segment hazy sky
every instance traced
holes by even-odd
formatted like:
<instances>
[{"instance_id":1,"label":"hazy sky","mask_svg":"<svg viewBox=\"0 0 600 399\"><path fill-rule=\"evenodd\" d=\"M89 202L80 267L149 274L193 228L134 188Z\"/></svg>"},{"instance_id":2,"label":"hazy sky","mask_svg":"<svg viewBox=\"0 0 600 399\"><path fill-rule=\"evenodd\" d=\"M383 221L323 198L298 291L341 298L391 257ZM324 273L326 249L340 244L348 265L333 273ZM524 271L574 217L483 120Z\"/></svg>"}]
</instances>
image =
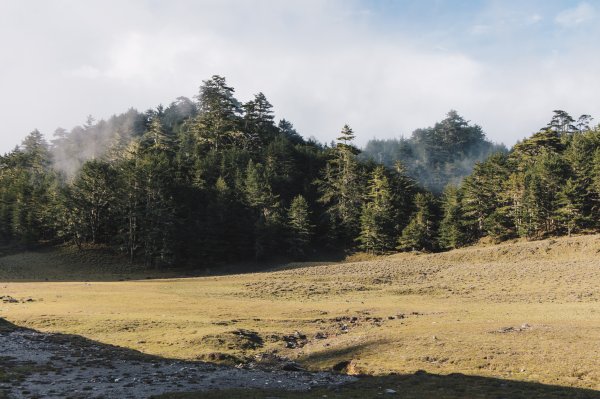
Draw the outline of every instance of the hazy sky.
<instances>
[{"instance_id":1,"label":"hazy sky","mask_svg":"<svg viewBox=\"0 0 600 399\"><path fill-rule=\"evenodd\" d=\"M547 123L554 108L564 109L576 116L584 112L599 117L597 99L600 94L600 1L462 1L454 0L374 1L330 0L216 1L0 0L0 152L8 151L35 127L49 136L59 126L69 129L84 122L88 114L101 119L134 107L140 111L173 101L177 96L195 96L202 81L215 74L225 75L242 102L261 90L274 105L277 118L288 118L305 137L313 136L324 142L332 139L346 122L353 127L362 146L369 138L408 135L416 128L430 126L452 108L468 119L481 125L492 140L512 144Z\"/></svg>"}]
</instances>

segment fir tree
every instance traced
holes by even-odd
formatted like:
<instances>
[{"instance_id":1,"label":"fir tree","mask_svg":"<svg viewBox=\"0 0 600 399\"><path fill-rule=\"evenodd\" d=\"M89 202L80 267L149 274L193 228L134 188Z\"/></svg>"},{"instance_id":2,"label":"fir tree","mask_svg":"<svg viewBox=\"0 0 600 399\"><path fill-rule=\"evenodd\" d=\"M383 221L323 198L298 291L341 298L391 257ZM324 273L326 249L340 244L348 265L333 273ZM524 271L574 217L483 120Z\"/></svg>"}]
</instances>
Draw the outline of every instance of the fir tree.
<instances>
[{"instance_id":1,"label":"fir tree","mask_svg":"<svg viewBox=\"0 0 600 399\"><path fill-rule=\"evenodd\" d=\"M415 197L415 201L416 211L403 231L398 243L398 249L406 251L411 251L422 250L429 251L435 249L435 210L434 199L432 195L428 193L418 193Z\"/></svg>"},{"instance_id":2,"label":"fir tree","mask_svg":"<svg viewBox=\"0 0 600 399\"><path fill-rule=\"evenodd\" d=\"M289 233L288 242L288 250L291 255L296 258L301 259L305 258L309 249L313 233L314 226L310 222L310 216L308 203L302 195L298 195L291 202L288 212L288 229Z\"/></svg>"},{"instance_id":3,"label":"fir tree","mask_svg":"<svg viewBox=\"0 0 600 399\"><path fill-rule=\"evenodd\" d=\"M362 192L361 187L361 173L358 161L356 157L359 151L352 143L355 135L349 126L345 125L335 146L331 151L332 155L327 164L322 178L316 182L321 195L319 200L326 208L326 214L330 223L332 240L340 242L344 245L349 245L358 234Z\"/></svg>"},{"instance_id":4,"label":"fir tree","mask_svg":"<svg viewBox=\"0 0 600 399\"><path fill-rule=\"evenodd\" d=\"M396 241L394 218L395 212L393 205L394 201L388 178L385 174L385 170L383 166L378 166L373 170L369 184L367 197L367 201L363 204L360 220L360 234L357 239L360 243L360 248L367 252L380 254L393 249Z\"/></svg>"},{"instance_id":5,"label":"fir tree","mask_svg":"<svg viewBox=\"0 0 600 399\"><path fill-rule=\"evenodd\" d=\"M440 247L446 249L451 249L460 247L465 245L467 241L467 237L464 230L464 217L462 212L460 191L454 186L448 186L444 192L442 199L442 203L443 217L440 224L439 233L439 239Z\"/></svg>"}]
</instances>

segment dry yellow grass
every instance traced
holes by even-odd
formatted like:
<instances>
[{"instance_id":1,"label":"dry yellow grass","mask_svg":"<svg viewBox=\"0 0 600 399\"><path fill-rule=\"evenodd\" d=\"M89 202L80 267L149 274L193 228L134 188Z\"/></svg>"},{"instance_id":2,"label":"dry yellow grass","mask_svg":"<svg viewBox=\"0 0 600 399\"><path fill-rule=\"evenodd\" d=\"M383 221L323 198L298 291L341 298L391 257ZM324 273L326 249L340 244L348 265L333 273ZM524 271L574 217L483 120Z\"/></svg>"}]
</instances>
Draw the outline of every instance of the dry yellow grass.
<instances>
[{"instance_id":1,"label":"dry yellow grass","mask_svg":"<svg viewBox=\"0 0 600 399\"><path fill-rule=\"evenodd\" d=\"M187 359L205 358L208 354L223 353L247 359L261 353L276 351L315 369L329 368L341 361L351 361L348 371L378 375L394 372L412 373L418 370L441 374L460 373L600 390L600 235L533 242L515 242L497 246L475 247L431 255L401 254L358 262L286 265L269 272L239 275L177 279L91 282L4 282L0 284L0 295L15 297L20 303L0 303L0 316L16 324L46 331L78 334L99 341L137 349L150 354ZM12 260L0 259L0 278L9 281L5 265ZM42 259L49 254L29 254L29 266ZM238 330L256 331L261 340L249 338ZM308 338L305 346L302 339L290 338L297 330Z\"/></svg>"}]
</instances>

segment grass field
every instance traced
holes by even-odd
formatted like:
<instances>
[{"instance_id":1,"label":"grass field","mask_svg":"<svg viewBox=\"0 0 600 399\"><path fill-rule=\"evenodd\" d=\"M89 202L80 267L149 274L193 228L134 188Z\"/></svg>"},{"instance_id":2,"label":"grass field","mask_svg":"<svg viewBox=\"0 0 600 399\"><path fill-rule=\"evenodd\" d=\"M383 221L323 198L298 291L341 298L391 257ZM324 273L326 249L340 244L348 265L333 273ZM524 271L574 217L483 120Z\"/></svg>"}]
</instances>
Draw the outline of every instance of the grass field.
<instances>
[{"instance_id":1,"label":"grass field","mask_svg":"<svg viewBox=\"0 0 600 399\"><path fill-rule=\"evenodd\" d=\"M166 357L232 362L267 361L275 355L291 358L310 369L336 369L347 373L381 376L391 373L411 375L420 370L452 380L453 373L497 379L600 390L600 235L531 242L516 242L495 246L479 246L438 254L401 254L361 261L326 264L289 264L261 273L185 278L144 279L157 274L139 272L132 276L138 280L119 281L125 274L119 267L105 275L98 266L55 282L66 271L77 269L68 264L74 255L49 251L14 254L0 258L0 315L13 323L43 331L69 333Z\"/></svg>"}]
</instances>

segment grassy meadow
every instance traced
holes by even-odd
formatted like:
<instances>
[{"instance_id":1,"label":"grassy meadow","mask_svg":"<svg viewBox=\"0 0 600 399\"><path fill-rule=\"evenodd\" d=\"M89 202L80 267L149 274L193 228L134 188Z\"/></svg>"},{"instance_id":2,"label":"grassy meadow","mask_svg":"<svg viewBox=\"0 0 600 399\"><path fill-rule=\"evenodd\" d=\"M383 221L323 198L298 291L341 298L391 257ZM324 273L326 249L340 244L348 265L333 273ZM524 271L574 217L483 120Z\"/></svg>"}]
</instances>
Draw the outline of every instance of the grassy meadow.
<instances>
[{"instance_id":1,"label":"grassy meadow","mask_svg":"<svg viewBox=\"0 0 600 399\"><path fill-rule=\"evenodd\" d=\"M452 380L454 373L493 379L600 390L600 235L529 242L513 242L495 246L478 246L437 254L401 254L335 263L285 264L265 272L184 278L141 271L126 275L120 266L105 274L106 267L93 267L93 262L113 262L98 254L96 261L76 252L40 251L6 255L0 259L0 316L15 324L49 332L68 333L165 357L243 363L274 355L291 358L310 370L330 370L375 376L397 375L441 375ZM84 264L86 272L68 262ZM63 273L74 270L68 278Z\"/></svg>"}]
</instances>

